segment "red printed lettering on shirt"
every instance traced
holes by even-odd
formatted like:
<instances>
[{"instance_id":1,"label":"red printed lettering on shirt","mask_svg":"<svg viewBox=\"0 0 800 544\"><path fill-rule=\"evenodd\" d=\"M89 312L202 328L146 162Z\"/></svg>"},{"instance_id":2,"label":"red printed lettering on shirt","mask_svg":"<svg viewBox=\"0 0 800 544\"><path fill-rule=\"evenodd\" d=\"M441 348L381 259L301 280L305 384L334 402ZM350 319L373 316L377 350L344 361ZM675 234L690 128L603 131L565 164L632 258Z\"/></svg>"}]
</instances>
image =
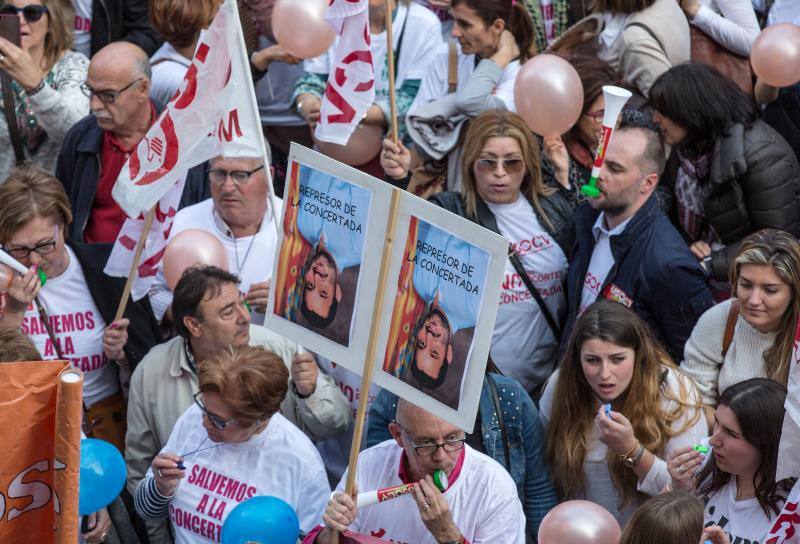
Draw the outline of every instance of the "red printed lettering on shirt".
<instances>
[{"instance_id":1,"label":"red printed lettering on shirt","mask_svg":"<svg viewBox=\"0 0 800 544\"><path fill-rule=\"evenodd\" d=\"M602 283L595 275L588 271L586 275L584 285L589 288L592 293L596 295L598 294Z\"/></svg>"},{"instance_id":2,"label":"red printed lettering on shirt","mask_svg":"<svg viewBox=\"0 0 800 544\"><path fill-rule=\"evenodd\" d=\"M552 247L552 241L549 236L542 234L537 234L531 238L512 243L512 248L520 257L529 253L534 253Z\"/></svg>"},{"instance_id":3,"label":"red printed lettering on shirt","mask_svg":"<svg viewBox=\"0 0 800 544\"><path fill-rule=\"evenodd\" d=\"M79 15L76 15L75 18L74 32L91 32L91 19L85 18Z\"/></svg>"}]
</instances>

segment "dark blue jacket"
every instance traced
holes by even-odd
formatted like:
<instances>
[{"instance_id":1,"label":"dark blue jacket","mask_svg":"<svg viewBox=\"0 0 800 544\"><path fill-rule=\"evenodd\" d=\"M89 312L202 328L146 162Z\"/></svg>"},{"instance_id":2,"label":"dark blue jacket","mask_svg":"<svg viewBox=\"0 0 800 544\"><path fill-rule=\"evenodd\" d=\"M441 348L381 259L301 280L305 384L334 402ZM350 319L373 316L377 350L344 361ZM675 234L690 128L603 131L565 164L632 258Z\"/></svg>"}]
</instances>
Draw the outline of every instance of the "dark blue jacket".
<instances>
[{"instance_id":1,"label":"dark blue jacket","mask_svg":"<svg viewBox=\"0 0 800 544\"><path fill-rule=\"evenodd\" d=\"M682 361L685 344L700 316L714 303L706 284L706 275L678 232L658 206L656 198L651 197L631 219L623 233L611 237L610 243L615 262L600 290L601 296L622 302L647 323L676 362ZM562 347L569 337L576 320L585 279L595 244L592 228L600 213L585 202L575 210L576 240L567 276L568 317Z\"/></svg>"},{"instance_id":2,"label":"dark blue jacket","mask_svg":"<svg viewBox=\"0 0 800 544\"><path fill-rule=\"evenodd\" d=\"M498 374L487 374L484 380L480 398L478 419L485 453L506 468L516 483L519 497L525 513L527 542L535 542L541 520L557 501L549 472L544 462L543 452L545 437L537 409L521 384L515 380ZM377 396L371 407L368 421L367 448L392 438L387 425L395 420L398 397L383 389ZM508 448L501 429L488 381L493 379L507 435Z\"/></svg>"},{"instance_id":3,"label":"dark blue jacket","mask_svg":"<svg viewBox=\"0 0 800 544\"><path fill-rule=\"evenodd\" d=\"M97 125L95 117L90 114L74 125L67 133L59 154L55 174L62 184L69 198L73 217L68 234L69 239L84 242L84 231L90 217L99 177L104 130ZM196 203L211 197L210 190L205 180L205 164L201 164L189 170L179 209ZM162 108L156 104L156 108L159 113Z\"/></svg>"}]
</instances>

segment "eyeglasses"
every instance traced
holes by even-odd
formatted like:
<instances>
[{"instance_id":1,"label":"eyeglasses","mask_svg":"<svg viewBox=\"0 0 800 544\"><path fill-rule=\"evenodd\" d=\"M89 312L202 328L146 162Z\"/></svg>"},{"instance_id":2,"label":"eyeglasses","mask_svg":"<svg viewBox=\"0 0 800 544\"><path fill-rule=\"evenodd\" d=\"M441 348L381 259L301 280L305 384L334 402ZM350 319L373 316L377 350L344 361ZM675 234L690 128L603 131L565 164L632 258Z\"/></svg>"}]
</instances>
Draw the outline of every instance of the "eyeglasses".
<instances>
[{"instance_id":1,"label":"eyeglasses","mask_svg":"<svg viewBox=\"0 0 800 544\"><path fill-rule=\"evenodd\" d=\"M422 456L431 456L435 454L440 447L446 452L453 452L461 450L463 448L466 441L466 437L459 439L440 443L417 445L410 441L409 440L417 455Z\"/></svg>"},{"instance_id":2,"label":"eyeglasses","mask_svg":"<svg viewBox=\"0 0 800 544\"><path fill-rule=\"evenodd\" d=\"M229 177L233 180L235 184L243 184L247 182L254 173L266 167L262 163L262 165L250 171L229 171L217 169L208 170L208 176L211 183L221 185L225 183L228 177Z\"/></svg>"},{"instance_id":3,"label":"eyeglasses","mask_svg":"<svg viewBox=\"0 0 800 544\"><path fill-rule=\"evenodd\" d=\"M21 12L26 22L31 23L39 21L45 13L48 13L47 6L31 4L33 5L28 5L22 8L7 4L0 10L0 14L12 14L16 15Z\"/></svg>"},{"instance_id":4,"label":"eyeglasses","mask_svg":"<svg viewBox=\"0 0 800 544\"><path fill-rule=\"evenodd\" d=\"M496 171L498 163L502 165L504 171L509 174L517 174L523 171L525 164L522 159L505 159L501 160L497 159L478 159L475 164L476 170L482 173L492 173Z\"/></svg>"},{"instance_id":5,"label":"eyeglasses","mask_svg":"<svg viewBox=\"0 0 800 544\"><path fill-rule=\"evenodd\" d=\"M601 123L603 119L604 115L604 109L599 110L590 112L585 112L583 115L590 117L597 123Z\"/></svg>"},{"instance_id":6,"label":"eyeglasses","mask_svg":"<svg viewBox=\"0 0 800 544\"><path fill-rule=\"evenodd\" d=\"M53 240L36 245L32 247L22 246L11 248L6 247L5 250L8 254L16 259L21 260L28 259L31 253L34 252L42 256L49 255L53 253L57 244L58 238L58 225L54 229Z\"/></svg>"},{"instance_id":7,"label":"eyeglasses","mask_svg":"<svg viewBox=\"0 0 800 544\"><path fill-rule=\"evenodd\" d=\"M236 418L232 418L226 421L221 418L215 414L211 413L202 403L198 397L203 393L198 391L193 397L196 404L201 410L203 413L216 428L220 430L224 430L225 428L236 420Z\"/></svg>"},{"instance_id":8,"label":"eyeglasses","mask_svg":"<svg viewBox=\"0 0 800 544\"><path fill-rule=\"evenodd\" d=\"M131 88L135 84L144 78L137 78L122 89L118 90L95 90L85 82L80 87L84 95L91 99L92 96L97 96L103 104L113 104L120 94Z\"/></svg>"}]
</instances>

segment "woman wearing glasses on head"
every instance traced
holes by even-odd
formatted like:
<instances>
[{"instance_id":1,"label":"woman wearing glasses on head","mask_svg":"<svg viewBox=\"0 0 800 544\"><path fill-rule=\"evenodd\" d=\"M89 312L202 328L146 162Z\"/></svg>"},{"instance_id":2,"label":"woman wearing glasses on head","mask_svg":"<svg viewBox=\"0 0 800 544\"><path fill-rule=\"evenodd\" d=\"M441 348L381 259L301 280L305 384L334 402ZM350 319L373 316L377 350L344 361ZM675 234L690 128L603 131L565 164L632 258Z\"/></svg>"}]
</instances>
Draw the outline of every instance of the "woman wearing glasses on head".
<instances>
[{"instance_id":1,"label":"woman wearing glasses on head","mask_svg":"<svg viewBox=\"0 0 800 544\"><path fill-rule=\"evenodd\" d=\"M3 78L8 87L3 94L4 114L0 120L0 147L4 150L0 155L0 184L15 165L25 160L52 172L65 134L71 126L89 113L89 99L80 91L80 84L86 79L89 61L84 55L70 50L73 44L74 13L71 2L56 0L8 0L0 9L1 14L18 16L20 23L20 41L19 46L0 36L0 71L5 72L10 78ZM9 130L8 118L15 120Z\"/></svg>"},{"instance_id":2,"label":"woman wearing glasses on head","mask_svg":"<svg viewBox=\"0 0 800 544\"><path fill-rule=\"evenodd\" d=\"M271 495L286 501L297 512L301 531L308 531L321 519L331 493L323 463L312 442L278 412L288 389L288 369L278 356L259 347L242 346L230 348L198 364L199 391L192 406L178 420L162 452L155 458L147 475L138 485L134 494L136 510L145 519L170 519L177 543L219 541L221 529L225 519L236 505L253 496Z\"/></svg>"},{"instance_id":3,"label":"woman wearing glasses on head","mask_svg":"<svg viewBox=\"0 0 800 544\"><path fill-rule=\"evenodd\" d=\"M123 319L113 320L124 288L123 279L106 277L102 270L110 253L111 245L90 245L65 241L65 231L72 219L68 200L60 181L36 166L23 166L15 169L0 187L0 243L5 251L30 269L24 276L15 275L8 287L0 320L0 328L17 328L32 339L44 359L65 359L84 372L84 404L86 408L87 435L113 442L122 452L124 446L125 412L121 383L129 380L131 369L161 338L147 300L128 303ZM48 318L44 319L34 300L36 296ZM37 272L47 276L44 286Z\"/></svg>"}]
</instances>

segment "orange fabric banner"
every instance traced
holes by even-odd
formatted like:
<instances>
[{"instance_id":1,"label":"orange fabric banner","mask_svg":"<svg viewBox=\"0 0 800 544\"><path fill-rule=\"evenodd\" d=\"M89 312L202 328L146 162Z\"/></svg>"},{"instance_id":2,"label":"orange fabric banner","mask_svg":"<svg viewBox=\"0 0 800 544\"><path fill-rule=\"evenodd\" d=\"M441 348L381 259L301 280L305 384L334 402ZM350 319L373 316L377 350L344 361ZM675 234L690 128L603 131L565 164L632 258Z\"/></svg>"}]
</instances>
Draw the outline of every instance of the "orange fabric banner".
<instances>
[{"instance_id":1,"label":"orange fabric banner","mask_svg":"<svg viewBox=\"0 0 800 544\"><path fill-rule=\"evenodd\" d=\"M35 542L39 544L74 544L79 536L78 491L83 375L66 361L0 363L0 441L4 454L0 469L0 542Z\"/></svg>"}]
</instances>

